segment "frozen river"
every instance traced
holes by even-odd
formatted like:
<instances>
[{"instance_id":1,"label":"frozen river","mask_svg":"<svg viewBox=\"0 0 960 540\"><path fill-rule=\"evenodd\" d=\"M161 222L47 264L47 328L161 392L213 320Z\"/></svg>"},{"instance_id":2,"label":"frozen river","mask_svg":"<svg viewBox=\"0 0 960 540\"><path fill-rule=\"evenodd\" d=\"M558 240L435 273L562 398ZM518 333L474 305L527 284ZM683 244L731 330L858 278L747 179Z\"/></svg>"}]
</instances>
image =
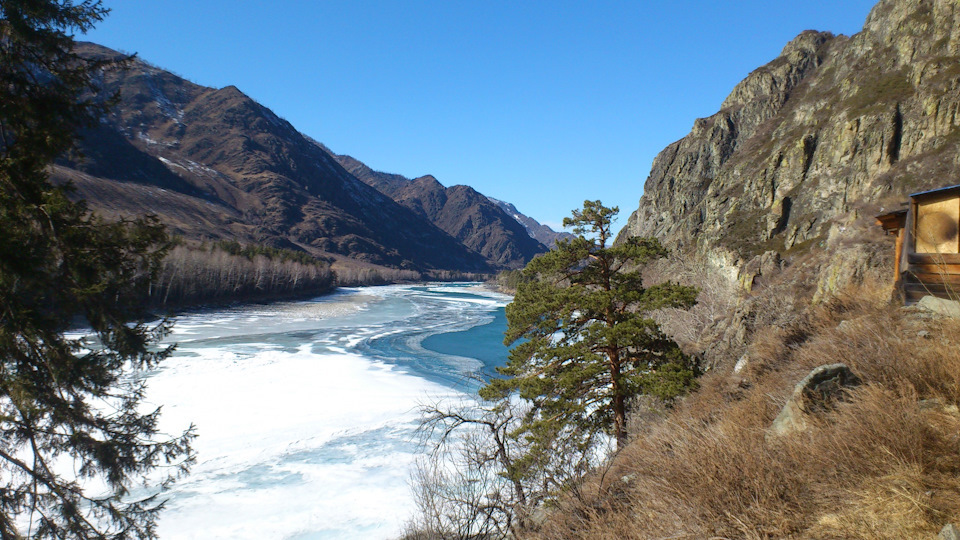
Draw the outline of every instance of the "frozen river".
<instances>
[{"instance_id":1,"label":"frozen river","mask_svg":"<svg viewBox=\"0 0 960 540\"><path fill-rule=\"evenodd\" d=\"M162 424L171 434L195 422L199 435L195 445L198 459L190 475L175 485L158 527L161 538L302 539L371 539L395 537L413 509L408 476L417 452L415 430L419 403L476 392L470 374L490 371L505 361L503 307L511 298L466 284L429 284L347 289L315 300L239 307L179 316L171 340L179 343L177 352L149 376L148 402L163 406Z\"/></svg>"}]
</instances>

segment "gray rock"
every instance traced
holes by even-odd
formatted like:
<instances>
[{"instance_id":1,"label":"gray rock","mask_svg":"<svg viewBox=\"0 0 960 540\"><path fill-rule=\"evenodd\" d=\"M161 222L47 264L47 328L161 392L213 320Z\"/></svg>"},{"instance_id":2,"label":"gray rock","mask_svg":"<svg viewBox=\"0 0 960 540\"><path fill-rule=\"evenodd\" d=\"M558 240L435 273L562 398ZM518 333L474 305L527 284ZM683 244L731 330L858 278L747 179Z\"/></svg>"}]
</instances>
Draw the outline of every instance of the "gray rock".
<instances>
[{"instance_id":1,"label":"gray rock","mask_svg":"<svg viewBox=\"0 0 960 540\"><path fill-rule=\"evenodd\" d=\"M527 517L531 523L537 526L542 526L550 520L550 511L542 503L531 510Z\"/></svg>"},{"instance_id":2,"label":"gray rock","mask_svg":"<svg viewBox=\"0 0 960 540\"><path fill-rule=\"evenodd\" d=\"M767 251L760 255L756 256L744 265L739 274L740 285L744 291L750 292L761 278L768 281L772 277L782 271L783 265L783 261L779 253L775 251Z\"/></svg>"},{"instance_id":3,"label":"gray rock","mask_svg":"<svg viewBox=\"0 0 960 540\"><path fill-rule=\"evenodd\" d=\"M928 295L922 298L917 304L918 307L945 317L960 318L960 302L949 300Z\"/></svg>"},{"instance_id":4,"label":"gray rock","mask_svg":"<svg viewBox=\"0 0 960 540\"><path fill-rule=\"evenodd\" d=\"M814 303L819 303L830 299L861 282L868 274L871 268L877 268L885 258L890 258L889 254L876 253L873 246L862 244L856 244L834 250L828 261L821 267L817 280L817 288L813 298Z\"/></svg>"},{"instance_id":5,"label":"gray rock","mask_svg":"<svg viewBox=\"0 0 960 540\"><path fill-rule=\"evenodd\" d=\"M694 121L689 134L659 152L642 188L642 197L617 239L622 243L629 237L656 237L670 250L712 265L751 292L757 276L766 274L756 256L769 251L780 252L791 264L804 263L803 256L815 256L805 276L817 281L815 302L825 300L875 278L888 282L893 253L892 242L865 234L866 209L883 206L892 196L904 201L908 191L943 187L960 175L955 139L950 137L960 125L960 97L955 70L960 58L956 28L960 28L960 4L954 0L882 0L876 4L862 32L849 37L813 32L803 32L771 62L752 71L735 87L713 115Z\"/></svg>"},{"instance_id":6,"label":"gray rock","mask_svg":"<svg viewBox=\"0 0 960 540\"><path fill-rule=\"evenodd\" d=\"M802 380L795 387L792 395L771 425L770 433L775 436L780 436L805 430L808 426L807 417L813 414L831 409L837 401L843 399L845 390L860 384L860 379L844 364L838 363L818 367L813 370Z\"/></svg>"},{"instance_id":7,"label":"gray rock","mask_svg":"<svg viewBox=\"0 0 960 540\"><path fill-rule=\"evenodd\" d=\"M960 540L960 529L956 526L951 523L946 525L945 525L938 535L938 540Z\"/></svg>"},{"instance_id":8,"label":"gray rock","mask_svg":"<svg viewBox=\"0 0 960 540\"><path fill-rule=\"evenodd\" d=\"M918 401L918 405L921 410L930 410L949 415L956 416L960 416L960 407L954 404L945 403L941 398L933 398L931 399L926 399Z\"/></svg>"},{"instance_id":9,"label":"gray rock","mask_svg":"<svg viewBox=\"0 0 960 540\"><path fill-rule=\"evenodd\" d=\"M733 373L740 373L748 365L749 361L748 354L743 354L738 360L735 365L733 369Z\"/></svg>"},{"instance_id":10,"label":"gray rock","mask_svg":"<svg viewBox=\"0 0 960 540\"><path fill-rule=\"evenodd\" d=\"M944 403L942 399L938 398L933 398L931 399L924 399L919 401L918 404L919 408L922 410L940 409L944 407Z\"/></svg>"}]
</instances>

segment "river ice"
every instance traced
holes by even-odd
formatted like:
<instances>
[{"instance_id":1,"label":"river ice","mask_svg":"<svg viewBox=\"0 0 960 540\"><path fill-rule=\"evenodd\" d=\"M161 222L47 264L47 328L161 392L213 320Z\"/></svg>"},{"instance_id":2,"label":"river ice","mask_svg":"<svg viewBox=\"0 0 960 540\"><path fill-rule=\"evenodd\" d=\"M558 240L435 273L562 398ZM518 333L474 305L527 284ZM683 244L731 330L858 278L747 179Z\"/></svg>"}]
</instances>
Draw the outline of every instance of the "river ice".
<instances>
[{"instance_id":1,"label":"river ice","mask_svg":"<svg viewBox=\"0 0 960 540\"><path fill-rule=\"evenodd\" d=\"M503 358L502 333L490 325L503 325L502 309L509 297L460 284L352 288L315 300L226 309L179 316L170 340L179 343L177 352L149 376L148 401L163 408L162 426L173 434L193 423L198 426L197 461L189 476L175 484L158 525L163 539L371 539L396 537L413 509L408 478L416 453L416 408L419 403L470 394L477 388L468 375L479 371L490 372ZM448 333L442 354L423 344Z\"/></svg>"}]
</instances>

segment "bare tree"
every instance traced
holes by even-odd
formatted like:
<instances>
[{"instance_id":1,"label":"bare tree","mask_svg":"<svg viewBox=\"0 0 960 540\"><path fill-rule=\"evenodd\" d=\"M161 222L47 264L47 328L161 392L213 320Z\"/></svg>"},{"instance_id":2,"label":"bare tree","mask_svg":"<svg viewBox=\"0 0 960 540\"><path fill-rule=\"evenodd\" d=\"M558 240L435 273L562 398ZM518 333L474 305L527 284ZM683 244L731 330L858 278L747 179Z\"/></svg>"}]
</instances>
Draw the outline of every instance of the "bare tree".
<instances>
[{"instance_id":1,"label":"bare tree","mask_svg":"<svg viewBox=\"0 0 960 540\"><path fill-rule=\"evenodd\" d=\"M563 489L575 493L583 475L593 463L581 452L560 450L547 459L540 453L532 453L528 439L516 435L529 408L523 401L507 399L495 402L464 401L452 404L438 403L421 406L420 442L426 450L411 476L418 513L407 526L406 540L496 540L510 538L518 531L534 525L536 511L542 503Z\"/></svg>"}]
</instances>

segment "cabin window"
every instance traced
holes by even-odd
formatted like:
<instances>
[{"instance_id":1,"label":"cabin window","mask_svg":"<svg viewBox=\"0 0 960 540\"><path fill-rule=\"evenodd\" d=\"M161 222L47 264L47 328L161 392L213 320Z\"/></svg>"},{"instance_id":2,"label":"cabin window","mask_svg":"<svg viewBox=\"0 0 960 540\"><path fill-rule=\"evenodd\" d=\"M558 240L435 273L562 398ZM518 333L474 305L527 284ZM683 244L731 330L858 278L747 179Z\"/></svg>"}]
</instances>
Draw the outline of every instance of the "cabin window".
<instances>
[{"instance_id":1,"label":"cabin window","mask_svg":"<svg viewBox=\"0 0 960 540\"><path fill-rule=\"evenodd\" d=\"M951 254L960 253L960 235L958 229L960 222L960 197L952 196L948 198L935 199L917 202L917 217L915 229L915 252L928 254L932 253Z\"/></svg>"}]
</instances>

